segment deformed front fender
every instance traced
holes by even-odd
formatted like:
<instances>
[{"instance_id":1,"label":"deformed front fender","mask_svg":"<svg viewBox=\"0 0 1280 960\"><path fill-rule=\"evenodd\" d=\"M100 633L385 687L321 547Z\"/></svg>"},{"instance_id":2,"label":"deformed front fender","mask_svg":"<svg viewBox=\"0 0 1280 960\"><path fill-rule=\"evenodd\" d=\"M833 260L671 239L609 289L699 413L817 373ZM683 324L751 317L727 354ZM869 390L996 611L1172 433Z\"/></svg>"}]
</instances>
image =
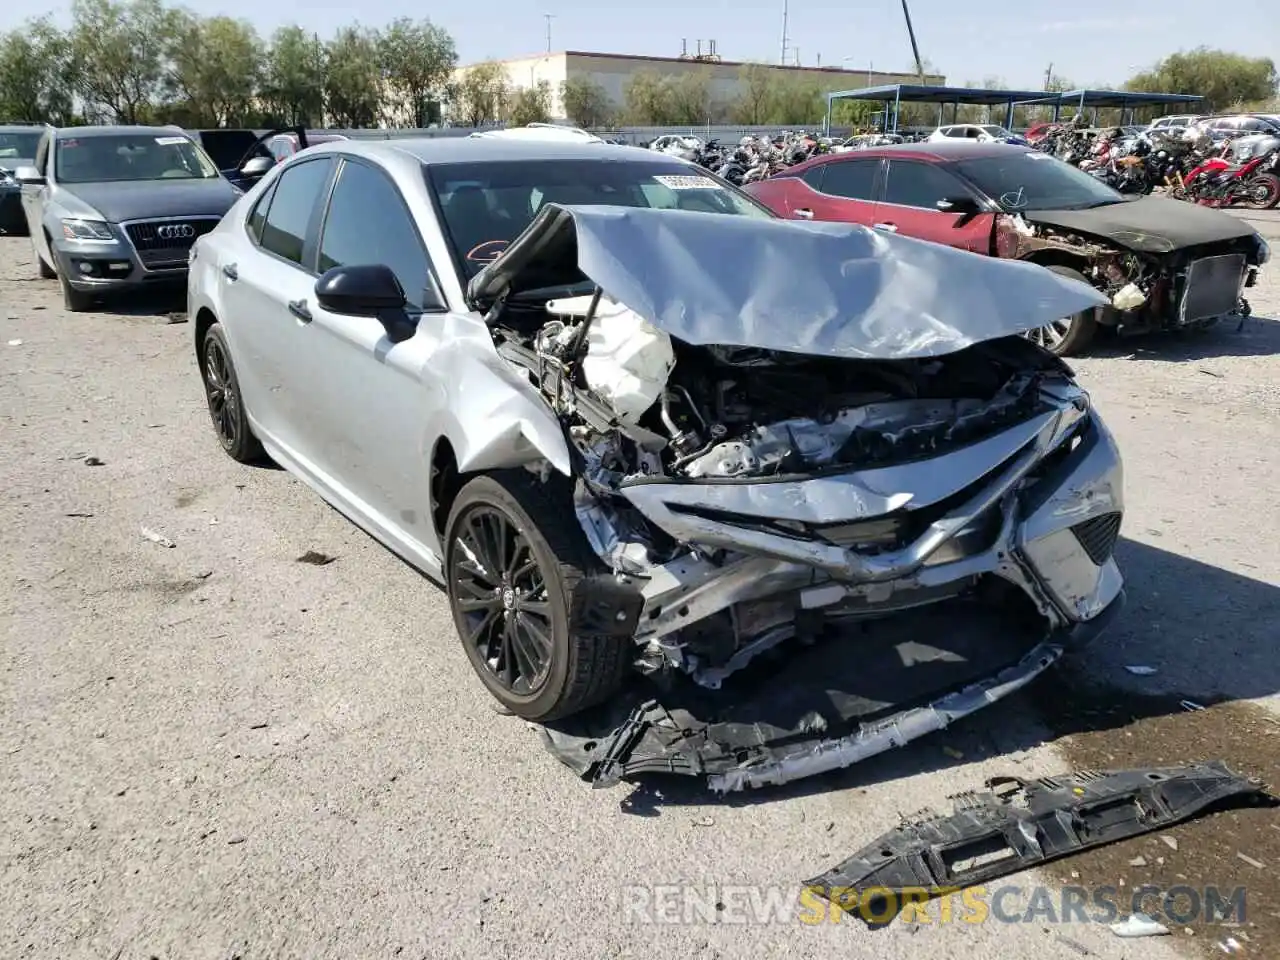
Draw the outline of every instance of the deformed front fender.
<instances>
[{"instance_id":1,"label":"deformed front fender","mask_svg":"<svg viewBox=\"0 0 1280 960\"><path fill-rule=\"evenodd\" d=\"M520 467L544 460L560 473L570 475L571 461L562 426L546 402L523 375L494 352L470 338L449 341L431 362L443 373L434 380L440 393L425 426L424 448L428 459L442 436L451 444L461 473Z\"/></svg>"}]
</instances>

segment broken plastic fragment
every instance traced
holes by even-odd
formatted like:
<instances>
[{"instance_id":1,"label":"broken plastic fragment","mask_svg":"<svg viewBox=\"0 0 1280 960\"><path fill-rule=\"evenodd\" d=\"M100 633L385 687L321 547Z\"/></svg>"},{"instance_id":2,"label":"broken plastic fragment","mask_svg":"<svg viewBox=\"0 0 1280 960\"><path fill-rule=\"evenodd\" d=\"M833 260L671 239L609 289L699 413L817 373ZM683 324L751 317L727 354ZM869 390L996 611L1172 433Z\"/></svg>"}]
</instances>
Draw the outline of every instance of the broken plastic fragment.
<instances>
[{"instance_id":1,"label":"broken plastic fragment","mask_svg":"<svg viewBox=\"0 0 1280 960\"><path fill-rule=\"evenodd\" d=\"M1147 297L1137 285L1131 282L1122 287L1112 298L1112 304L1118 311L1130 311L1136 309L1146 302Z\"/></svg>"},{"instance_id":2,"label":"broken plastic fragment","mask_svg":"<svg viewBox=\"0 0 1280 960\"><path fill-rule=\"evenodd\" d=\"M1110 928L1115 935L1124 938L1133 938L1164 935L1171 934L1169 929L1146 914L1140 913L1134 913L1121 922L1111 924Z\"/></svg>"},{"instance_id":3,"label":"broken plastic fragment","mask_svg":"<svg viewBox=\"0 0 1280 960\"><path fill-rule=\"evenodd\" d=\"M1157 668L1145 665L1127 665L1125 668L1128 672L1136 676L1149 676L1158 673Z\"/></svg>"},{"instance_id":4,"label":"broken plastic fragment","mask_svg":"<svg viewBox=\"0 0 1280 960\"><path fill-rule=\"evenodd\" d=\"M867 894L877 905L862 918L871 926L891 923L908 889L929 891L935 896L946 890L973 886L1096 846L1152 832L1188 819L1226 800L1257 796L1262 786L1234 773L1220 761L1174 767L1102 772L1086 771L1034 780L1006 777L988 779L986 792L967 791L954 796L954 813L906 822L879 838L836 867L803 885L814 894L840 906L852 893ZM1115 925L1118 936L1145 936L1153 933L1120 932Z\"/></svg>"}]
</instances>

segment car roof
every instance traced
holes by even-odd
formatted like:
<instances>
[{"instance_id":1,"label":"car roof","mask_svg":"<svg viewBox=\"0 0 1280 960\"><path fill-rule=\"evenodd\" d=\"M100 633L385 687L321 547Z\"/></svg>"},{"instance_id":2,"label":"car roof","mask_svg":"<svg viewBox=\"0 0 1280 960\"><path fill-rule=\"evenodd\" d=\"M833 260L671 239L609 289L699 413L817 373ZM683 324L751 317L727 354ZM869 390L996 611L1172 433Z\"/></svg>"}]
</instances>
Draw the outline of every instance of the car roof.
<instances>
[{"instance_id":1,"label":"car roof","mask_svg":"<svg viewBox=\"0 0 1280 960\"><path fill-rule=\"evenodd\" d=\"M1029 147L1000 143L984 143L973 141L940 142L939 141L869 147L856 153L859 158L912 158L940 162L948 162L987 157L1008 155L1010 151L1033 152ZM827 161L827 156L815 158L820 161ZM848 153L836 156L848 158ZM798 166L807 166L807 162Z\"/></svg>"},{"instance_id":2,"label":"car roof","mask_svg":"<svg viewBox=\"0 0 1280 960\"><path fill-rule=\"evenodd\" d=\"M0 131L19 132L42 132L48 128L47 125L39 124L17 123L0 123Z\"/></svg>"},{"instance_id":3,"label":"car roof","mask_svg":"<svg viewBox=\"0 0 1280 960\"><path fill-rule=\"evenodd\" d=\"M85 139L109 136L130 135L152 135L161 134L190 136L178 126L119 125L110 125L106 126L85 126L58 128L55 135L60 139L66 138Z\"/></svg>"},{"instance_id":4,"label":"car roof","mask_svg":"<svg viewBox=\"0 0 1280 960\"><path fill-rule=\"evenodd\" d=\"M518 160L597 160L601 159L684 163L676 158L657 154L647 149L572 140L480 138L465 136L444 136L387 140L350 140L321 144L306 151L312 155L324 152L346 152L375 158L406 154L424 164Z\"/></svg>"}]
</instances>

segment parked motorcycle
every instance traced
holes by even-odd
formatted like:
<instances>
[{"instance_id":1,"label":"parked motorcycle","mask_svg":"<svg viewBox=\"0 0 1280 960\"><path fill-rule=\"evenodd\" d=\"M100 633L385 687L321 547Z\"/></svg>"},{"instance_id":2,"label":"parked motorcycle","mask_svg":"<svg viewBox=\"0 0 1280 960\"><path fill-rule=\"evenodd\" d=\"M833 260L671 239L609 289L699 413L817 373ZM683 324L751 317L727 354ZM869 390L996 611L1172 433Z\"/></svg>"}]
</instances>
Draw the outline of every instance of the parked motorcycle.
<instances>
[{"instance_id":1,"label":"parked motorcycle","mask_svg":"<svg viewBox=\"0 0 1280 960\"><path fill-rule=\"evenodd\" d=\"M1262 168L1269 155L1259 153L1238 164L1229 158L1232 142L1228 140L1220 143L1200 144L1197 152L1201 160L1182 178L1180 186L1171 192L1172 196L1209 207L1222 208L1238 204L1254 209L1264 209L1275 204L1280 197L1280 177Z\"/></svg>"}]
</instances>

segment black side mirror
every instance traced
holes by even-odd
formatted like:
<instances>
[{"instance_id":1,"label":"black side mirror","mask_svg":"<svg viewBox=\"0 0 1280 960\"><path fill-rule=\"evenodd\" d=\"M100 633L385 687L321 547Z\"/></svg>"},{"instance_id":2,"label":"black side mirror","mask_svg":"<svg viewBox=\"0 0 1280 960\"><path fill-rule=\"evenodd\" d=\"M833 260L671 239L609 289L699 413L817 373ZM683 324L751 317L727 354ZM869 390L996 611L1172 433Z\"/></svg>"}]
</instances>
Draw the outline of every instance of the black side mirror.
<instances>
[{"instance_id":1,"label":"black side mirror","mask_svg":"<svg viewBox=\"0 0 1280 960\"><path fill-rule=\"evenodd\" d=\"M274 165L274 160L271 158L258 156L251 159L244 163L239 172L246 178L260 178L270 171Z\"/></svg>"},{"instance_id":2,"label":"black side mirror","mask_svg":"<svg viewBox=\"0 0 1280 960\"><path fill-rule=\"evenodd\" d=\"M407 302L403 288L392 270L384 264L336 266L320 276L315 286L317 301L322 308L333 313L352 316L379 317L389 311L403 312Z\"/></svg>"},{"instance_id":3,"label":"black side mirror","mask_svg":"<svg viewBox=\"0 0 1280 960\"><path fill-rule=\"evenodd\" d=\"M947 213L962 214L973 214L979 212L980 208L976 200L967 196L957 196L942 199L936 202L937 210Z\"/></svg>"}]
</instances>

